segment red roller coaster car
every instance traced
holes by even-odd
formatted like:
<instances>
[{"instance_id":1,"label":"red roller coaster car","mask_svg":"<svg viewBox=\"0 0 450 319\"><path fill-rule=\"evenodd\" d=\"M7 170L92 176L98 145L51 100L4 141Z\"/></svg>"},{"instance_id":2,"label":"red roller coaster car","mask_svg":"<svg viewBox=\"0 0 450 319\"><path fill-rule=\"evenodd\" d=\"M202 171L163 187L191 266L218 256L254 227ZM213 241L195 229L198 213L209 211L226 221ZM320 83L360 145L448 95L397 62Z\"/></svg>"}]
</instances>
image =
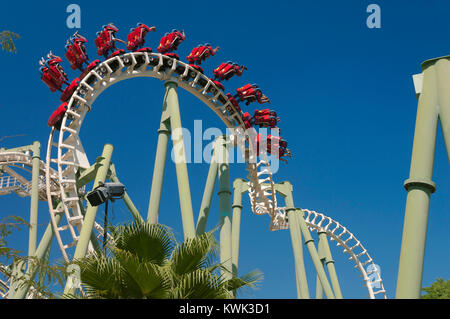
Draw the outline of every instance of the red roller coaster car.
<instances>
[{"instance_id":1,"label":"red roller coaster car","mask_svg":"<svg viewBox=\"0 0 450 319\"><path fill-rule=\"evenodd\" d=\"M237 64L230 61L223 63L221 65L212 71L215 77L215 81L217 79L220 81L224 80L228 80L233 76L235 75L240 76L242 75L244 70L248 70L247 69L244 65L240 66Z\"/></svg>"},{"instance_id":2,"label":"red roller coaster car","mask_svg":"<svg viewBox=\"0 0 450 319\"><path fill-rule=\"evenodd\" d=\"M61 96L60 100L63 102L64 102L68 101L78 86L80 81L80 79L78 78L76 78L66 87Z\"/></svg>"},{"instance_id":3,"label":"red roller coaster car","mask_svg":"<svg viewBox=\"0 0 450 319\"><path fill-rule=\"evenodd\" d=\"M270 101L268 97L264 95L256 84L246 84L246 85L242 87L237 89L237 93L234 97L239 101L245 101L246 105L248 105L252 102L257 102L261 104L266 103L270 103Z\"/></svg>"},{"instance_id":4,"label":"red roller coaster car","mask_svg":"<svg viewBox=\"0 0 450 319\"><path fill-rule=\"evenodd\" d=\"M266 146L266 153L273 155L273 152L276 152L277 157L282 161L287 163L287 160L283 157L291 157L291 151L287 147L287 141L286 141L280 137L276 136L268 135L264 145L263 135L261 133L257 134L255 141L256 143L256 149L258 156L260 153L260 146L262 147Z\"/></svg>"},{"instance_id":5,"label":"red roller coaster car","mask_svg":"<svg viewBox=\"0 0 450 319\"><path fill-rule=\"evenodd\" d=\"M157 51L161 53L167 53L172 51L177 50L178 47L186 38L185 34L183 29L181 32L175 29L170 33L166 33L161 39L160 44L157 48Z\"/></svg>"},{"instance_id":6,"label":"red roller coaster car","mask_svg":"<svg viewBox=\"0 0 450 319\"><path fill-rule=\"evenodd\" d=\"M66 47L66 51L65 56L69 62L73 70L78 69L81 71L84 63L88 64L88 57L84 43L88 42L83 36L79 35L77 31L67 42Z\"/></svg>"},{"instance_id":7,"label":"red roller coaster car","mask_svg":"<svg viewBox=\"0 0 450 319\"><path fill-rule=\"evenodd\" d=\"M79 78L80 80L82 79L93 69L100 63L100 60L97 59L92 62L84 69Z\"/></svg>"},{"instance_id":8,"label":"red roller coaster car","mask_svg":"<svg viewBox=\"0 0 450 319\"><path fill-rule=\"evenodd\" d=\"M156 27L155 26L149 27L146 25L142 23L138 23L136 28L131 29L131 32L129 33L127 38L128 42L127 46L127 50L131 51L135 51L139 49L144 48L143 47L145 43L145 37L147 33L152 31L156 31ZM151 53L151 50L149 47L150 51Z\"/></svg>"},{"instance_id":9,"label":"red roller coaster car","mask_svg":"<svg viewBox=\"0 0 450 319\"><path fill-rule=\"evenodd\" d=\"M279 136L274 136L269 134L267 137L267 144L269 148L272 144L273 145L276 147L280 147L287 148L288 142Z\"/></svg>"},{"instance_id":10,"label":"red roller coaster car","mask_svg":"<svg viewBox=\"0 0 450 319\"><path fill-rule=\"evenodd\" d=\"M275 111L269 109L265 109L263 110L255 110L254 117L253 116L255 125L257 125L261 127L269 127L274 128L280 120L281 119L275 115L277 115Z\"/></svg>"},{"instance_id":11,"label":"red roller coaster car","mask_svg":"<svg viewBox=\"0 0 450 319\"><path fill-rule=\"evenodd\" d=\"M240 106L238 102L230 93L226 93L226 95L228 99L233 105L237 111L241 113L242 112Z\"/></svg>"},{"instance_id":12,"label":"red roller coaster car","mask_svg":"<svg viewBox=\"0 0 450 319\"><path fill-rule=\"evenodd\" d=\"M187 61L191 64L196 64L200 65L202 61L204 61L211 56L214 56L220 48L221 47L216 47L214 50L212 47L208 42L207 44L196 46L187 57Z\"/></svg>"},{"instance_id":13,"label":"red roller coaster car","mask_svg":"<svg viewBox=\"0 0 450 319\"><path fill-rule=\"evenodd\" d=\"M97 54L100 56L104 56L106 60L110 51L116 52L115 42L120 42L126 45L128 44L124 41L115 37L115 33L119 30L111 23L103 27L103 30L97 33L97 37L94 42L97 48Z\"/></svg>"},{"instance_id":14,"label":"red roller coaster car","mask_svg":"<svg viewBox=\"0 0 450 319\"><path fill-rule=\"evenodd\" d=\"M48 126L53 127L54 127L59 130L61 126L62 120L67 110L68 103L66 102L64 102L53 112L48 121Z\"/></svg>"},{"instance_id":15,"label":"red roller coaster car","mask_svg":"<svg viewBox=\"0 0 450 319\"><path fill-rule=\"evenodd\" d=\"M214 80L211 81L219 88L223 91L225 90L225 88L223 84L218 81Z\"/></svg>"},{"instance_id":16,"label":"red roller coaster car","mask_svg":"<svg viewBox=\"0 0 450 319\"><path fill-rule=\"evenodd\" d=\"M247 129L252 127L253 121L251 116L250 113L246 112L242 115L242 119L244 123L245 128Z\"/></svg>"},{"instance_id":17,"label":"red roller coaster car","mask_svg":"<svg viewBox=\"0 0 450 319\"><path fill-rule=\"evenodd\" d=\"M60 64L63 61L60 57L53 55L51 51L47 56L48 59L46 60L43 58L39 61L41 74L41 79L50 89L52 93L58 90L62 92L62 85L65 84L69 85L67 75L64 70Z\"/></svg>"}]
</instances>

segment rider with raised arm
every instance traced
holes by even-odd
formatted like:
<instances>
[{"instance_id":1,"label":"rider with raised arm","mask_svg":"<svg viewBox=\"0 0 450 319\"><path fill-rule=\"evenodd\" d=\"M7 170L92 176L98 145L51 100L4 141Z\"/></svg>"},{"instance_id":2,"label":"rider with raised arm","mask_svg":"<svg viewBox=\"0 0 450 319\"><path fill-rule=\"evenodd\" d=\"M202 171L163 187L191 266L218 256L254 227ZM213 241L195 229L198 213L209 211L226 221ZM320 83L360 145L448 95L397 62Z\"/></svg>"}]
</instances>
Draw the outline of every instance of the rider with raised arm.
<instances>
[{"instance_id":1,"label":"rider with raised arm","mask_svg":"<svg viewBox=\"0 0 450 319\"><path fill-rule=\"evenodd\" d=\"M156 31L156 27L155 26L149 27L146 25L142 23L138 23L136 28L131 29L131 31L128 35L128 40L127 49L131 51L135 51L142 48L145 43L145 37L148 33L152 31L154 32Z\"/></svg>"},{"instance_id":2,"label":"rider with raised arm","mask_svg":"<svg viewBox=\"0 0 450 319\"><path fill-rule=\"evenodd\" d=\"M114 53L116 52L116 48L115 43L120 42L126 45L128 44L124 41L114 36L119 29L112 24L114 23L110 23L107 25L103 26L103 30L97 33L97 37L95 43L97 47L97 51L98 55L103 56L107 60L110 50Z\"/></svg>"}]
</instances>

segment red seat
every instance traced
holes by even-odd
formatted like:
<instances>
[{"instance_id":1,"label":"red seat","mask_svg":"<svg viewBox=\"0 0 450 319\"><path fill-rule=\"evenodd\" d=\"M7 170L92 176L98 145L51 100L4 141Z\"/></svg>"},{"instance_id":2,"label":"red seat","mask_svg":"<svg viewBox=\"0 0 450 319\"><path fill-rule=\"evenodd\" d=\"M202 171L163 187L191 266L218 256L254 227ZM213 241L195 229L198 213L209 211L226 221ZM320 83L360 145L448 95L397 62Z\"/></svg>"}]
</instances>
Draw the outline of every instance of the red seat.
<instances>
[{"instance_id":1,"label":"red seat","mask_svg":"<svg viewBox=\"0 0 450 319\"><path fill-rule=\"evenodd\" d=\"M100 63L100 60L96 59L98 60L95 60L88 65L81 74L79 78L80 80L82 79L93 69Z\"/></svg>"},{"instance_id":2,"label":"red seat","mask_svg":"<svg viewBox=\"0 0 450 319\"><path fill-rule=\"evenodd\" d=\"M111 58L125 53L125 50L121 49L120 49L118 50L117 50L114 52L109 56L108 57L109 60Z\"/></svg>"},{"instance_id":3,"label":"red seat","mask_svg":"<svg viewBox=\"0 0 450 319\"><path fill-rule=\"evenodd\" d=\"M79 84L80 79L78 78L77 78L73 80L70 85L66 87L66 88L63 92L60 99L63 102L65 102L70 99L70 98L78 86Z\"/></svg>"},{"instance_id":4,"label":"red seat","mask_svg":"<svg viewBox=\"0 0 450 319\"><path fill-rule=\"evenodd\" d=\"M53 127L53 126L57 129L59 130L61 125L61 123L68 106L67 102L65 102L62 104L53 112L48 121L48 126Z\"/></svg>"},{"instance_id":5,"label":"red seat","mask_svg":"<svg viewBox=\"0 0 450 319\"><path fill-rule=\"evenodd\" d=\"M225 89L223 84L218 81L214 80L212 80L213 83L223 91L225 90L223 89Z\"/></svg>"},{"instance_id":6,"label":"red seat","mask_svg":"<svg viewBox=\"0 0 450 319\"><path fill-rule=\"evenodd\" d=\"M146 47L136 50L136 52L145 52L152 53L152 49L149 47Z\"/></svg>"},{"instance_id":7,"label":"red seat","mask_svg":"<svg viewBox=\"0 0 450 319\"><path fill-rule=\"evenodd\" d=\"M203 68L197 65L191 64L188 65L190 66L203 74L204 72Z\"/></svg>"},{"instance_id":8,"label":"red seat","mask_svg":"<svg viewBox=\"0 0 450 319\"><path fill-rule=\"evenodd\" d=\"M174 58L178 60L179 60L179 55L175 53L166 53L163 55L165 55L169 57Z\"/></svg>"}]
</instances>

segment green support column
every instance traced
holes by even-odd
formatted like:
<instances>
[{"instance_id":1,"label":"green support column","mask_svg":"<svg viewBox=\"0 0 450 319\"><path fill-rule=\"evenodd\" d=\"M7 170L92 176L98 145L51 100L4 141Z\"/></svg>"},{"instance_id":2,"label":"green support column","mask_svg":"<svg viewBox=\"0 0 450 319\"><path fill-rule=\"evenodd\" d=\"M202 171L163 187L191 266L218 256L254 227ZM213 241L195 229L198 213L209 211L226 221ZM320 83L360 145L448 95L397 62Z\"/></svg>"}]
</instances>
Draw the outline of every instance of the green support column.
<instances>
[{"instance_id":1,"label":"green support column","mask_svg":"<svg viewBox=\"0 0 450 319\"><path fill-rule=\"evenodd\" d=\"M446 57L446 58L438 60L436 63L437 81L438 88L439 110L439 115L444 141L446 146L448 159L450 164L450 94L449 90L450 80L450 57Z\"/></svg>"},{"instance_id":2,"label":"green support column","mask_svg":"<svg viewBox=\"0 0 450 319\"><path fill-rule=\"evenodd\" d=\"M220 228L220 260L224 267L227 271L223 273L224 279L232 279L232 255L231 232L231 194L230 183L229 160L229 156L227 146L227 140L226 136L221 137L217 139L215 152L217 157L218 165L218 175L219 189L218 193L219 201L219 210L220 218L219 222Z\"/></svg>"},{"instance_id":3,"label":"green support column","mask_svg":"<svg viewBox=\"0 0 450 319\"><path fill-rule=\"evenodd\" d=\"M320 280L319 276L316 273L316 299L323 299L323 290Z\"/></svg>"},{"instance_id":4,"label":"green support column","mask_svg":"<svg viewBox=\"0 0 450 319\"><path fill-rule=\"evenodd\" d=\"M196 230L196 234L199 235L206 231L206 226L209 214L210 207L213 194L217 178L218 168L218 164L216 158L216 151L217 139L213 146L213 151L207 178L201 204L201 206L197 222Z\"/></svg>"},{"instance_id":5,"label":"green support column","mask_svg":"<svg viewBox=\"0 0 450 319\"><path fill-rule=\"evenodd\" d=\"M436 66L434 62L423 64L423 83L422 92L419 98L416 121L409 180L405 181L404 185L408 193L406 203L398 276L396 298L420 298L426 237L430 196L435 190L435 185L432 181L433 168L438 116L438 103Z\"/></svg>"},{"instance_id":6,"label":"green support column","mask_svg":"<svg viewBox=\"0 0 450 319\"><path fill-rule=\"evenodd\" d=\"M323 299L323 290L322 285L321 285L319 276L316 273L316 299ZM324 249L320 235L320 231L318 232L319 236L318 251L319 257L322 263L322 266L325 262L325 256Z\"/></svg>"},{"instance_id":7,"label":"green support column","mask_svg":"<svg viewBox=\"0 0 450 319\"><path fill-rule=\"evenodd\" d=\"M87 208L82 227L76 247L74 255L74 259L82 258L86 255L90 238L95 221L96 215L98 211L99 206L91 206L89 202L87 204ZM101 156L100 165L97 171L96 177L94 181L93 190L98 186L100 182L105 183L111 161L113 150L113 146L110 144L106 144L104 148Z\"/></svg>"},{"instance_id":8,"label":"green support column","mask_svg":"<svg viewBox=\"0 0 450 319\"><path fill-rule=\"evenodd\" d=\"M327 236L324 231L318 231L319 241L318 246L319 244L319 254L321 259L327 268L331 283L336 299L343 299L342 293L338 279L337 274L329 245Z\"/></svg>"},{"instance_id":9,"label":"green support column","mask_svg":"<svg viewBox=\"0 0 450 319\"><path fill-rule=\"evenodd\" d=\"M234 191L232 209L233 213L232 220L232 270L233 276L237 277L238 275L239 246L240 238L241 213L243 208L242 203L242 194L248 190L248 186L246 180L239 178L234 181L233 186L233 193Z\"/></svg>"},{"instance_id":10,"label":"green support column","mask_svg":"<svg viewBox=\"0 0 450 319\"><path fill-rule=\"evenodd\" d=\"M87 204L87 208L82 227L76 247L73 259L75 260L83 258L86 255L91 236L99 206L91 206L89 202ZM105 144L101 157L93 187L94 190L98 186L100 182L104 183L106 180L110 166L112 154L114 147L110 144ZM75 289L68 287L67 282L64 292L66 294L70 293L74 293Z\"/></svg>"},{"instance_id":11,"label":"green support column","mask_svg":"<svg viewBox=\"0 0 450 319\"><path fill-rule=\"evenodd\" d=\"M10 285L8 293L8 299L16 299L15 297L19 283L19 277L21 277L20 267L24 264L17 261L18 260L13 260L12 264Z\"/></svg>"},{"instance_id":12,"label":"green support column","mask_svg":"<svg viewBox=\"0 0 450 319\"><path fill-rule=\"evenodd\" d=\"M286 207L286 212L288 219L292 245L294 256L296 278L297 290L298 299L308 299L310 298L304 262L302 243L302 237L300 229L300 225L295 210L292 194L292 185L288 182L284 182L275 185L276 192L285 197Z\"/></svg>"},{"instance_id":13,"label":"green support column","mask_svg":"<svg viewBox=\"0 0 450 319\"><path fill-rule=\"evenodd\" d=\"M309 231L303 216L303 211L300 209L296 209L296 219L297 217L299 222L301 231L304 238L305 244L307 247L309 252L318 276L326 297L329 299L335 299L335 297L319 256L314 244L314 241Z\"/></svg>"},{"instance_id":14,"label":"green support column","mask_svg":"<svg viewBox=\"0 0 450 319\"><path fill-rule=\"evenodd\" d=\"M28 255L33 256L36 250L37 236L38 207L39 199L39 186L40 164L40 142L35 141L31 148L33 154L32 157L32 171L31 194L30 214L29 237L29 242Z\"/></svg>"},{"instance_id":15,"label":"green support column","mask_svg":"<svg viewBox=\"0 0 450 319\"><path fill-rule=\"evenodd\" d=\"M195 228L192 205L187 166L181 122L177 92L177 83L169 81L165 83L166 89L166 100L167 106L170 116L170 121L172 132L172 138L174 153L173 151L176 170L181 211L182 217L182 221L184 234L184 238L186 239L195 237Z\"/></svg>"},{"instance_id":16,"label":"green support column","mask_svg":"<svg viewBox=\"0 0 450 319\"><path fill-rule=\"evenodd\" d=\"M152 183L148 211L147 219L150 223L157 224L158 222L160 204L163 182L167 153L169 138L171 131L167 98L168 100L169 90L167 86L163 103L163 109L160 123L160 127L158 131L158 140L154 165Z\"/></svg>"}]
</instances>

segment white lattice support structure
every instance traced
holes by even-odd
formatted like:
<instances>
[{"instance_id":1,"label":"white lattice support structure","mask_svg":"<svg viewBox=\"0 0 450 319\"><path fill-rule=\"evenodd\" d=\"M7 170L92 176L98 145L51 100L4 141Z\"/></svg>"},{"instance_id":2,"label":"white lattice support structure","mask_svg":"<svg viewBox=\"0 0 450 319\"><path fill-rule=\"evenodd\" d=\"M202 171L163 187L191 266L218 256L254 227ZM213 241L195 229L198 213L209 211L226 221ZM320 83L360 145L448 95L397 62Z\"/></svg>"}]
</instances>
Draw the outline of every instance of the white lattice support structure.
<instances>
[{"instance_id":1,"label":"white lattice support structure","mask_svg":"<svg viewBox=\"0 0 450 319\"><path fill-rule=\"evenodd\" d=\"M27 178L23 176L13 168L23 170L31 173L32 163L32 156L27 152L16 152L4 151L0 153L0 165L2 168L3 173L0 177L0 195L5 195L13 192L22 197L31 196L31 182ZM39 196L40 200L47 200L46 191L47 190L45 178L45 162L41 161L40 164L40 175L38 189L39 187ZM50 186L54 191L56 184L50 179Z\"/></svg>"}]
</instances>

